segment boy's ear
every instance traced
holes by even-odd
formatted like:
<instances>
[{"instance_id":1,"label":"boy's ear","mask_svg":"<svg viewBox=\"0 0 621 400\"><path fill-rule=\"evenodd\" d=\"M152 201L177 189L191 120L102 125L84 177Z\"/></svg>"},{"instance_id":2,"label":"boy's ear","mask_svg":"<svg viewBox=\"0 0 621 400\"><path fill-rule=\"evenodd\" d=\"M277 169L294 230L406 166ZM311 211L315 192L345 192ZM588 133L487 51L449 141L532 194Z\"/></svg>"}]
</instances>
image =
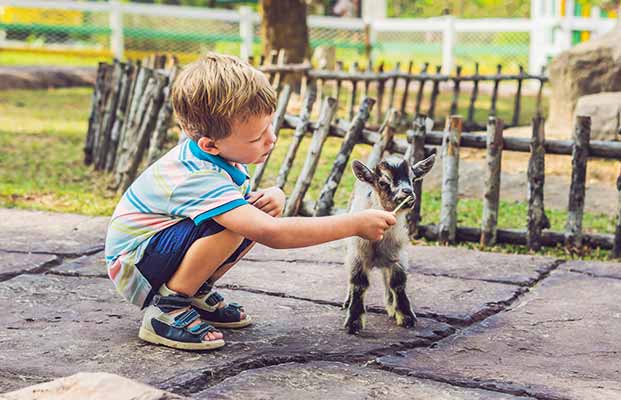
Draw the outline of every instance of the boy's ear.
<instances>
[{"instance_id":1,"label":"boy's ear","mask_svg":"<svg viewBox=\"0 0 621 400\"><path fill-rule=\"evenodd\" d=\"M421 161L412 166L412 171L414 175L414 180L420 179L426 174L430 171L434 164L435 160L435 154L432 155Z\"/></svg>"},{"instance_id":2,"label":"boy's ear","mask_svg":"<svg viewBox=\"0 0 621 400\"><path fill-rule=\"evenodd\" d=\"M220 152L219 148L217 147L216 143L213 139L206 137L201 137L197 142L198 145L201 150L209 154L214 155L218 155Z\"/></svg>"},{"instance_id":3,"label":"boy's ear","mask_svg":"<svg viewBox=\"0 0 621 400\"><path fill-rule=\"evenodd\" d=\"M371 184L374 184L376 180L376 176L373 171L372 171L364 164L358 160L354 160L352 164L352 168L355 175L358 180Z\"/></svg>"}]
</instances>

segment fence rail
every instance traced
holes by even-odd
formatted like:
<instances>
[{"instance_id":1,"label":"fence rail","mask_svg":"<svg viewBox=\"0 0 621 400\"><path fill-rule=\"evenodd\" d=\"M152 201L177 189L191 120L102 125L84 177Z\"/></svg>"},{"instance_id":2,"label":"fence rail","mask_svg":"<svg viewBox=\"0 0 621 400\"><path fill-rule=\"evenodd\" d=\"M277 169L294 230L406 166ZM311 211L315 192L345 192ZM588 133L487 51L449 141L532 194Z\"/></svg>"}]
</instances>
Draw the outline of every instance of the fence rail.
<instances>
[{"instance_id":1,"label":"fence rail","mask_svg":"<svg viewBox=\"0 0 621 400\"><path fill-rule=\"evenodd\" d=\"M525 65L531 74L537 74L549 58L570 47L572 34L576 30L590 31L595 36L612 29L615 23L614 19L594 17L554 17L542 10L541 0L532 0L531 19L518 18L504 19L457 19L451 16L423 19L409 19L391 18L364 21L356 18L344 18L308 16L311 46L327 45L355 51L359 55L370 49L372 59L400 59L404 54L436 59L445 74L453 70L456 64L462 64L474 54L480 58L483 53L492 58L502 51L502 59ZM253 55L253 46L258 42L257 31L259 16L247 7L242 7L237 11L163 5L128 3L112 0L105 2L82 2L63 0L0 0L0 8L50 10L67 10L85 13L80 24L69 26L64 20L34 22L0 16L1 30L18 32L57 35L58 41L71 41L67 34L93 35L97 37L76 39L78 44L85 40L98 48L102 46L118 59L123 59L126 52L145 51L157 52L198 53L201 47L191 45L192 40L208 45L231 43L243 58ZM173 44L153 43L141 43L141 40L167 40ZM107 44L101 42L101 37L108 37Z\"/></svg>"}]
</instances>

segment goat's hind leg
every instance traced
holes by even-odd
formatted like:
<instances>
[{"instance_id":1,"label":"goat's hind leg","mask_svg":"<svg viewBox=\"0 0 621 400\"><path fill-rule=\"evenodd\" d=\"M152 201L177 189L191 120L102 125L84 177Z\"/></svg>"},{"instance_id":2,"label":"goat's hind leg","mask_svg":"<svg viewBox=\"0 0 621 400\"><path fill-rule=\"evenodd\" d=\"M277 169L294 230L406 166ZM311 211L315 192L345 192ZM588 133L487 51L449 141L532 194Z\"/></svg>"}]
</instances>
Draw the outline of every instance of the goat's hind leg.
<instances>
[{"instance_id":1,"label":"goat's hind leg","mask_svg":"<svg viewBox=\"0 0 621 400\"><path fill-rule=\"evenodd\" d=\"M348 297L346 301L348 307L347 314L347 318L344 325L349 334L356 334L365 327L366 317L364 302L364 295L369 285L369 281L367 272L364 268L362 262L358 261L351 265Z\"/></svg>"},{"instance_id":2,"label":"goat's hind leg","mask_svg":"<svg viewBox=\"0 0 621 400\"><path fill-rule=\"evenodd\" d=\"M389 285L394 297L395 311L395 317L397 325L409 328L413 327L416 322L416 316L412 310L411 304L406 292L407 275L403 266L399 263L396 263L389 269L390 273Z\"/></svg>"}]
</instances>

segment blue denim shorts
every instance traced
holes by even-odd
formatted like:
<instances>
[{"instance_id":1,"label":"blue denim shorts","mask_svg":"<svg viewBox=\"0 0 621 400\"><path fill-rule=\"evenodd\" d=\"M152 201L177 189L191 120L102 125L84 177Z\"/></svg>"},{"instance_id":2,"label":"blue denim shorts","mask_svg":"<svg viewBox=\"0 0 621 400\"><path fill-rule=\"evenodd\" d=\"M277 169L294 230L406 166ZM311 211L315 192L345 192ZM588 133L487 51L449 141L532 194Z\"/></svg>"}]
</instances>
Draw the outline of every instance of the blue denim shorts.
<instances>
[{"instance_id":1,"label":"blue denim shorts","mask_svg":"<svg viewBox=\"0 0 621 400\"><path fill-rule=\"evenodd\" d=\"M180 265L183 258L190 247L196 240L216 234L226 229L211 218L197 226L191 219L187 218L159 232L152 237L149 243L136 267L149 282L152 288L144 303L143 308L149 305L153 296L157 293L158 289L172 277ZM221 266L235 261L253 241L245 239L235 251Z\"/></svg>"}]
</instances>

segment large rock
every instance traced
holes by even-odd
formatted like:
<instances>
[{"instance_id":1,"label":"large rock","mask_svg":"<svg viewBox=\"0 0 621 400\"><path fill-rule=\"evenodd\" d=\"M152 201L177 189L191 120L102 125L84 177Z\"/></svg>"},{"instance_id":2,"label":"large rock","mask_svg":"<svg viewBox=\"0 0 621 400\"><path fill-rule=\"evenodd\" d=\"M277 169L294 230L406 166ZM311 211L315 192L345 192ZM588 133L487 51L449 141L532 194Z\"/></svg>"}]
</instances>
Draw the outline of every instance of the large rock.
<instances>
[{"instance_id":1,"label":"large rock","mask_svg":"<svg viewBox=\"0 0 621 400\"><path fill-rule=\"evenodd\" d=\"M121 400L125 399L156 400L180 400L184 398L110 373L79 373L74 375L49 382L27 387L20 390L0 395L0 399L5 400L80 400L84 399L97 400Z\"/></svg>"},{"instance_id":2,"label":"large rock","mask_svg":"<svg viewBox=\"0 0 621 400\"><path fill-rule=\"evenodd\" d=\"M579 97L575 111L575 115L586 116L591 116L591 140L618 140L617 133L620 127L621 107L621 92L606 92Z\"/></svg>"},{"instance_id":3,"label":"large rock","mask_svg":"<svg viewBox=\"0 0 621 400\"><path fill-rule=\"evenodd\" d=\"M549 73L552 93L550 101L550 115L548 121L550 127L557 129L569 128L573 125L574 111L578 98L585 95L604 92L621 91L621 27L617 26L611 31L595 39L580 44L558 55L552 62L549 69Z\"/></svg>"}]
</instances>

